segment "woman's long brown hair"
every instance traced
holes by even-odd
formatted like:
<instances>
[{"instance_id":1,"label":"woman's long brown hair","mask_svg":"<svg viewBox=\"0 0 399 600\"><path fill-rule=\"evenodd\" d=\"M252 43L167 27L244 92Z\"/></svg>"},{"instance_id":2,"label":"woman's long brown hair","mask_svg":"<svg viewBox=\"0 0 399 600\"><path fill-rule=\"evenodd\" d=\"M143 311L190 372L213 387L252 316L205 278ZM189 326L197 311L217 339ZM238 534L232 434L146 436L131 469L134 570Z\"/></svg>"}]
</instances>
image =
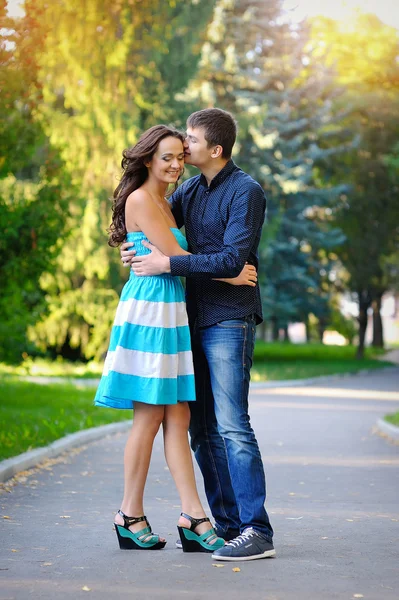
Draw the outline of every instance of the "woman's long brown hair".
<instances>
[{"instance_id":1,"label":"woman's long brown hair","mask_svg":"<svg viewBox=\"0 0 399 600\"><path fill-rule=\"evenodd\" d=\"M148 169L144 164L150 161L157 150L161 140L167 137L174 137L179 139L184 143L184 135L177 130L165 125L157 125L152 127L143 133L136 145L123 151L123 158L121 164L123 172L120 182L113 194L112 217L112 222L108 230L109 236L108 244L113 247L120 245L125 240L127 232L125 222L125 206L128 196L145 182L148 176ZM170 193L173 193L179 183L176 182L174 188Z\"/></svg>"}]
</instances>

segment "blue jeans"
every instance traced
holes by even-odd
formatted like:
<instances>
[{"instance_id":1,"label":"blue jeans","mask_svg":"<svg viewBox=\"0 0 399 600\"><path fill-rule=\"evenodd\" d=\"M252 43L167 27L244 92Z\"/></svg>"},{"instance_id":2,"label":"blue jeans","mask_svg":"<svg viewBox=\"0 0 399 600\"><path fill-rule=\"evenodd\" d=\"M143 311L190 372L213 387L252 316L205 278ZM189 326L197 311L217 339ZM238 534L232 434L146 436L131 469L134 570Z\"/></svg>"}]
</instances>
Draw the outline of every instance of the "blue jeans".
<instances>
[{"instance_id":1,"label":"blue jeans","mask_svg":"<svg viewBox=\"0 0 399 600\"><path fill-rule=\"evenodd\" d=\"M202 473L208 502L219 534L224 535L228 538L234 537L250 526L264 534L271 541L273 533L265 507L266 489L264 469L257 441L250 423L248 411L248 398L250 375L255 339L255 321L252 317L223 321L213 326L193 330L192 340L197 400L190 403L191 415L190 431L191 445Z\"/></svg>"}]
</instances>

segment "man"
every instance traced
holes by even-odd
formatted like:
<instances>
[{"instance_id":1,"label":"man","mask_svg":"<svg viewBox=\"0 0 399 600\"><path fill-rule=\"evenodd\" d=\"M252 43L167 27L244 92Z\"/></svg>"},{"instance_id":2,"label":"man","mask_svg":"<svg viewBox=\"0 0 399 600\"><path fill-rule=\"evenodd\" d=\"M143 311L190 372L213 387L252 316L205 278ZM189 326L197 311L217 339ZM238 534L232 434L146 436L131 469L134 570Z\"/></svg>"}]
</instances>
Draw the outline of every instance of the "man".
<instances>
[{"instance_id":1,"label":"man","mask_svg":"<svg viewBox=\"0 0 399 600\"><path fill-rule=\"evenodd\" d=\"M248 411L248 393L255 337L255 326L262 321L262 313L259 286L233 286L215 279L237 277L246 262L258 266L257 253L266 206L266 201L261 186L233 163L231 156L236 137L236 123L229 113L216 108L197 111L188 118L185 162L200 168L201 174L184 182L172 196L171 205L178 227L184 225L191 255L168 257L149 244L152 254L131 259L132 267L138 276L166 273L187 278L187 307L192 334L192 345L196 383L196 402L191 403L191 445L204 478L205 490L217 531L229 543L212 553L215 560L250 560L275 556L272 540L273 532L264 504L266 497L265 475L258 444L251 426ZM122 260L129 261L132 253L121 251Z\"/></svg>"}]
</instances>

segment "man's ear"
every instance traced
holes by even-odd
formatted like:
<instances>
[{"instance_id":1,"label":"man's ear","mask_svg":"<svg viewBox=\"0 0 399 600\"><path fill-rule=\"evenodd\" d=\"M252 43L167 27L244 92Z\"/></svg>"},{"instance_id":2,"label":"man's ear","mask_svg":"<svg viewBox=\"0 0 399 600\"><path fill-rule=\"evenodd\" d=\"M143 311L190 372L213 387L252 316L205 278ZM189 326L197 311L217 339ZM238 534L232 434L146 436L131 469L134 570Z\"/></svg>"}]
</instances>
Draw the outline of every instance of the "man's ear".
<instances>
[{"instance_id":1,"label":"man's ear","mask_svg":"<svg viewBox=\"0 0 399 600\"><path fill-rule=\"evenodd\" d=\"M222 157L223 151L223 147L220 145L216 145L213 149L211 155L212 158L218 158Z\"/></svg>"}]
</instances>

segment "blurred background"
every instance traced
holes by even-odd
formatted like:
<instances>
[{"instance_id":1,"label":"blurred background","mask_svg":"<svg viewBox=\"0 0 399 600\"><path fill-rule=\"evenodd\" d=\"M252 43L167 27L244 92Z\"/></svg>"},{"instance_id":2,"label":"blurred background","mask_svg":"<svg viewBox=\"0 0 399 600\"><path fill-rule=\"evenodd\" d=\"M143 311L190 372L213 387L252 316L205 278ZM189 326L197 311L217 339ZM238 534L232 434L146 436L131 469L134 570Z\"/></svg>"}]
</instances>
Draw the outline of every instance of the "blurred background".
<instances>
[{"instance_id":1,"label":"blurred background","mask_svg":"<svg viewBox=\"0 0 399 600\"><path fill-rule=\"evenodd\" d=\"M399 9L392 0L341 1L147 0L0 0L0 52L0 358L4 373L12 365L25 365L25 372L40 372L38 364L71 364L99 373L120 291L129 273L120 266L119 251L108 247L106 230L111 221L111 195L118 182L122 149L135 143L141 131L157 123L170 123L184 130L186 117L195 109L216 106L233 112L239 124L239 137L233 160L262 184L268 199L268 214L261 244L259 274L266 322L258 329L260 359L279 356L279 347L311 345L314 359L324 345L345 346L346 357L363 359L368 346L375 354L399 344L399 83L398 41ZM292 361L293 350L283 350Z\"/></svg>"}]
</instances>

